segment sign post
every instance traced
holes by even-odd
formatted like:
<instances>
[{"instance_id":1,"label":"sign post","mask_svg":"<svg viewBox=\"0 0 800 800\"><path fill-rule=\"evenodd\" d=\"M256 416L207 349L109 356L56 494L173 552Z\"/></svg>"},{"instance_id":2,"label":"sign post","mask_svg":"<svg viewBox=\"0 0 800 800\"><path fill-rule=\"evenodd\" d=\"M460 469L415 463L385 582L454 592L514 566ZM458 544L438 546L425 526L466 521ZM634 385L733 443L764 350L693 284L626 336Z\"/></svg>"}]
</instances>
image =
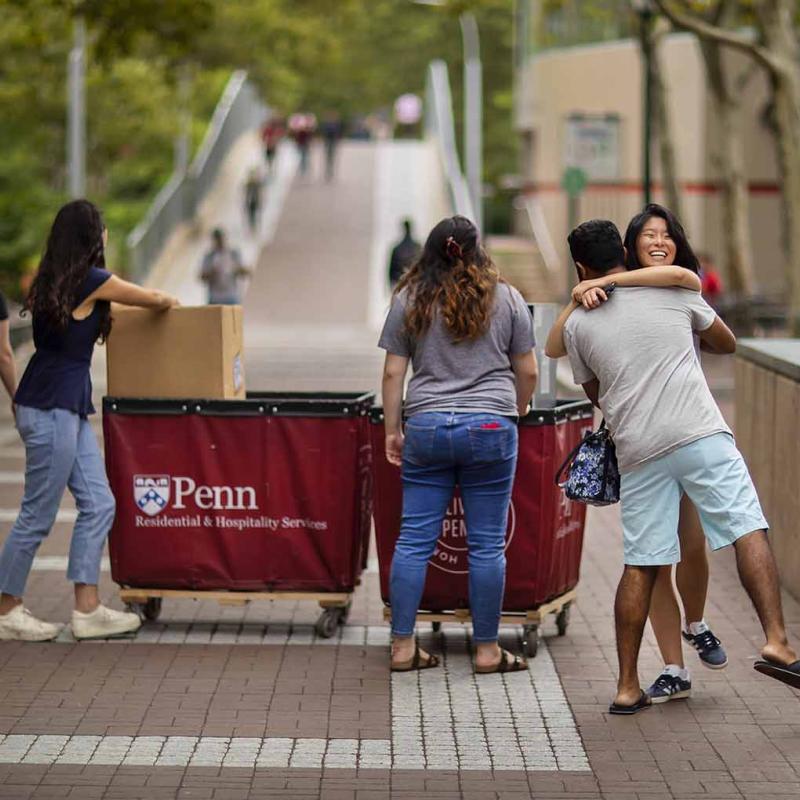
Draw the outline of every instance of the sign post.
<instances>
[{"instance_id":1,"label":"sign post","mask_svg":"<svg viewBox=\"0 0 800 800\"><path fill-rule=\"evenodd\" d=\"M578 222L579 199L587 184L588 180L587 174L581 167L571 166L564 170L561 185L567 196L567 227L570 232L577 226ZM572 272L571 259L568 259L568 270L566 283L567 289L567 302L569 302L570 290L574 276Z\"/></svg>"}]
</instances>

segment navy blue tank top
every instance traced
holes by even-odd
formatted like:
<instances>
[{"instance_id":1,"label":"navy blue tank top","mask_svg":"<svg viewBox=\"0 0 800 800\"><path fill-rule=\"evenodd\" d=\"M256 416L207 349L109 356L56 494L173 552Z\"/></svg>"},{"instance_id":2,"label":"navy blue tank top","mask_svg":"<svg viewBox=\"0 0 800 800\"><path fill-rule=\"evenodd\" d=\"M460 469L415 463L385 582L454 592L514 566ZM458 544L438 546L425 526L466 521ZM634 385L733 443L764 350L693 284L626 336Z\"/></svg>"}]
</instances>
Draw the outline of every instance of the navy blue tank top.
<instances>
[{"instance_id":1,"label":"navy blue tank top","mask_svg":"<svg viewBox=\"0 0 800 800\"><path fill-rule=\"evenodd\" d=\"M97 301L90 315L81 321L71 317L65 332L55 330L44 320L33 316L33 335L36 350L28 364L15 395L15 403L44 410L55 408L65 409L84 417L94 412L90 371L94 345L100 333L100 311L109 304L104 301ZM111 277L111 272L93 266L77 295L75 308L79 307L86 299Z\"/></svg>"}]
</instances>

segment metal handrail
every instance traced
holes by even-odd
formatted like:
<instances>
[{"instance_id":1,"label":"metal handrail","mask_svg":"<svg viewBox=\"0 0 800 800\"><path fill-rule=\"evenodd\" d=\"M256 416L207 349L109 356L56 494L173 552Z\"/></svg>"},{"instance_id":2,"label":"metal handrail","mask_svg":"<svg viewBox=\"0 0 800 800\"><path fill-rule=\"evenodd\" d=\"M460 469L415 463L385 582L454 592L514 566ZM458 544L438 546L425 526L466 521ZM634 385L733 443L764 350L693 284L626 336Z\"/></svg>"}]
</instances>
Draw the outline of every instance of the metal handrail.
<instances>
[{"instance_id":1,"label":"metal handrail","mask_svg":"<svg viewBox=\"0 0 800 800\"><path fill-rule=\"evenodd\" d=\"M426 136L434 140L437 145L454 212L475 221L474 209L465 177L461 168L456 144L451 91L447 66L443 60L435 60L429 64L426 88L426 113L425 120Z\"/></svg>"},{"instance_id":2,"label":"metal handrail","mask_svg":"<svg viewBox=\"0 0 800 800\"><path fill-rule=\"evenodd\" d=\"M175 172L156 196L141 222L133 230L126 241L130 251L133 277L140 281L144 279L169 238L178 225L192 218L211 188L222 164L234 143L244 132L257 126L268 111L244 71L240 70L232 74L216 107L207 131L197 154L186 172Z\"/></svg>"}]
</instances>

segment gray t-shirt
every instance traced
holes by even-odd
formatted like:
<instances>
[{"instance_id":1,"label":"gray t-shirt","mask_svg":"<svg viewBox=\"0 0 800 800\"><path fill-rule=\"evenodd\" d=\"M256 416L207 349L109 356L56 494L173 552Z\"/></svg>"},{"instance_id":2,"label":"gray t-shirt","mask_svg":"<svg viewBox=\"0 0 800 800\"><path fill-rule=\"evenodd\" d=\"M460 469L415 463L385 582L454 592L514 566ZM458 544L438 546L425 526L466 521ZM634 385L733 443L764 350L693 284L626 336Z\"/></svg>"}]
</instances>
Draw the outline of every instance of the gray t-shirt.
<instances>
[{"instance_id":1,"label":"gray t-shirt","mask_svg":"<svg viewBox=\"0 0 800 800\"><path fill-rule=\"evenodd\" d=\"M436 314L429 330L414 341L405 330L405 306L407 295L404 290L394 298L379 341L379 346L390 353L412 359L413 373L407 389L405 411L407 415L430 411L484 412L512 416L517 416L516 391L510 356L530 352L534 347L533 321L531 313L520 293L508 284L499 283L496 290L490 325L486 333L477 339L455 343L440 318Z\"/></svg>"},{"instance_id":2,"label":"gray t-shirt","mask_svg":"<svg viewBox=\"0 0 800 800\"><path fill-rule=\"evenodd\" d=\"M208 283L209 302L213 304L219 302L230 302L234 300L239 301L239 276L242 266L241 258L238 250L231 248L225 248L221 250L213 249L208 251L204 257L201 268L201 278Z\"/></svg>"},{"instance_id":3,"label":"gray t-shirt","mask_svg":"<svg viewBox=\"0 0 800 800\"><path fill-rule=\"evenodd\" d=\"M564 336L576 383L583 384L597 378L599 382L599 403L615 442L620 471L625 472L691 442L719 432L730 432L705 380L693 342L693 331L704 331L714 323L715 313L696 291L638 287L617 289L608 302L591 312L579 307L567 320Z\"/></svg>"}]
</instances>

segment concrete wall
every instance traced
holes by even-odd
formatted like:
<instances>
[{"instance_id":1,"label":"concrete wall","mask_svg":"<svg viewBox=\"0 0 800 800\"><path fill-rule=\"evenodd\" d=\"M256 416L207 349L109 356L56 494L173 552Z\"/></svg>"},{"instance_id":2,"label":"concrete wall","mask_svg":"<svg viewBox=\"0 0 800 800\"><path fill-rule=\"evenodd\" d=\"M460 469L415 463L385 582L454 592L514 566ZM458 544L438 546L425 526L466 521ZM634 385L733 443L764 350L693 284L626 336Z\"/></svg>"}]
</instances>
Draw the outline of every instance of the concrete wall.
<instances>
[{"instance_id":1,"label":"concrete wall","mask_svg":"<svg viewBox=\"0 0 800 800\"><path fill-rule=\"evenodd\" d=\"M745 458L770 526L770 539L776 558L783 586L796 598L800 600L800 494L797 489L800 472L800 449L798 445L797 422L800 417L800 382L742 357L736 358L735 432L738 446Z\"/></svg>"},{"instance_id":2,"label":"concrete wall","mask_svg":"<svg viewBox=\"0 0 800 800\"><path fill-rule=\"evenodd\" d=\"M610 217L624 230L631 216L641 208L642 70L638 44L630 39L615 42L548 50L530 59L518 73L516 121L523 143L522 169L526 188L540 199L553 237L566 259L567 199L559 184L564 168L564 137L567 118L573 114L616 114L620 120L620 173L613 183L590 183L579 202L579 218ZM683 33L664 38L660 53L668 91L678 172L682 193L684 223L695 249L709 251L725 271L717 163L719 127L706 86L702 55L694 37ZM745 145L751 190L751 227L755 249L755 262L759 291L778 295L786 289L781 245L780 198L777 189L773 139L761 119L770 93L761 72L753 74L743 92L745 111L743 115ZM738 75L747 71L749 62L744 56L734 55L728 58ZM658 147L653 148L654 180L660 181ZM654 200L664 202L664 196L656 185Z\"/></svg>"}]
</instances>

